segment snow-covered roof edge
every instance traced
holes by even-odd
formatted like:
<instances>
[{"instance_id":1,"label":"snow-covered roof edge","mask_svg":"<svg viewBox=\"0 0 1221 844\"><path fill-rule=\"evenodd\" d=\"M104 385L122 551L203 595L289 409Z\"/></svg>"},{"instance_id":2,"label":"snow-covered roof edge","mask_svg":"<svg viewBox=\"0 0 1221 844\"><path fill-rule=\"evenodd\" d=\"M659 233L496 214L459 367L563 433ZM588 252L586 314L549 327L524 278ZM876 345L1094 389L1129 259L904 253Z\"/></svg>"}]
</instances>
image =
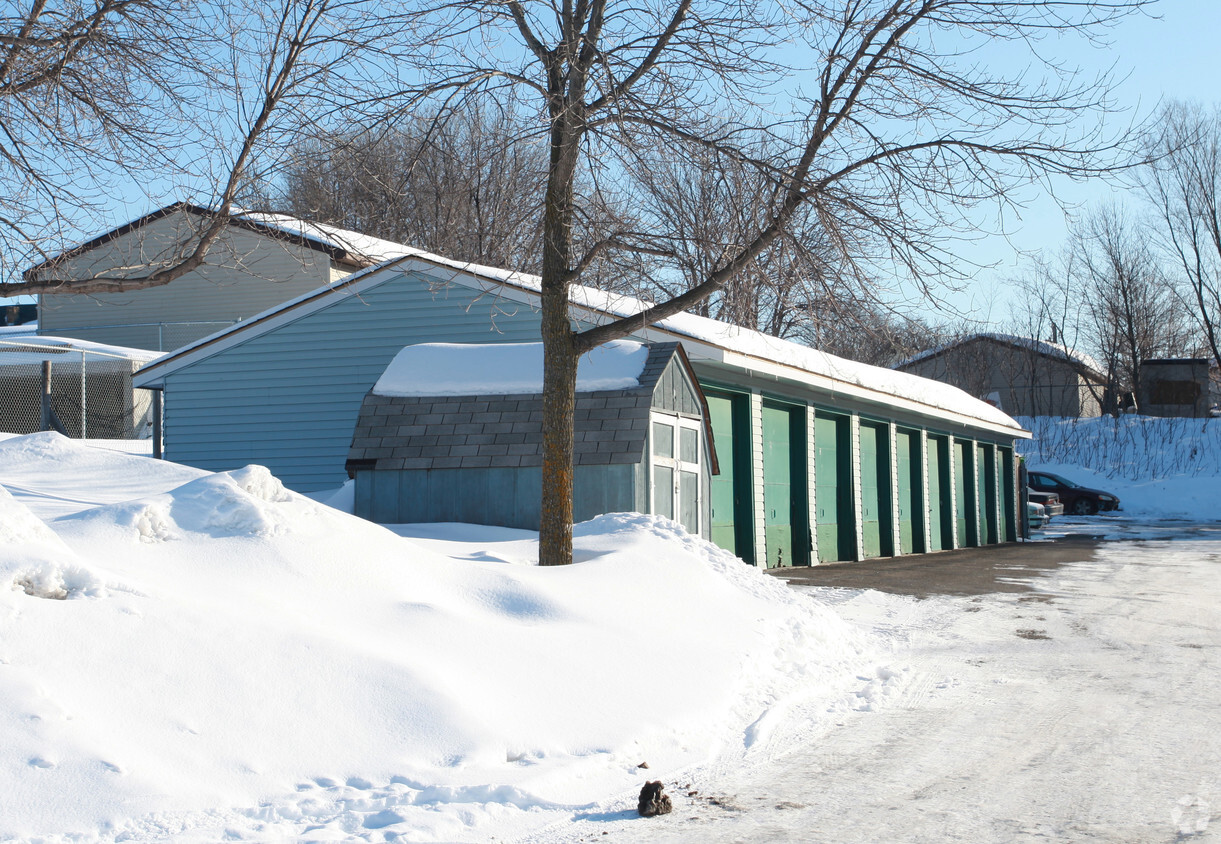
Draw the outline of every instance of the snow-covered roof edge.
<instances>
[{"instance_id":1,"label":"snow-covered roof edge","mask_svg":"<svg viewBox=\"0 0 1221 844\"><path fill-rule=\"evenodd\" d=\"M971 334L923 351L893 365L892 369L899 369L942 354L954 348L979 339L989 340L1021 349L1032 351L1045 356L1078 365L1088 370L1089 374L1104 378L1101 365L1089 355L1069 348L1063 345L1037 339L995 332L980 332Z\"/></svg>"},{"instance_id":2,"label":"snow-covered roof edge","mask_svg":"<svg viewBox=\"0 0 1221 844\"><path fill-rule=\"evenodd\" d=\"M802 345L685 312L651 326L673 335L690 338L723 350L855 386L881 400L888 397L901 398L935 410L957 414L1016 433L1024 431L1009 415L951 385L903 372L852 361ZM539 276L459 261L403 246L407 254L352 275L298 297L185 346L136 373L136 386L153 385L167 374L246 338L251 331L267 331L284 321L295 320L331 304L330 295L339 292L357 293L382 281L376 277L392 269L405 269L414 262L454 271L447 281L473 286L464 280L471 279L479 289L488 290L485 283L525 293L532 302L542 290ZM639 299L577 285L570 290L571 305L595 317L617 319L638 313L648 306Z\"/></svg>"},{"instance_id":3,"label":"snow-covered roof edge","mask_svg":"<svg viewBox=\"0 0 1221 844\"><path fill-rule=\"evenodd\" d=\"M423 343L406 346L397 353L372 388L372 393L379 396L400 397L534 394L543 392L543 351L541 342L528 343ZM578 359L577 392L627 389L640 386L639 379L649 358L649 347L638 342L621 339L608 342L585 353Z\"/></svg>"},{"instance_id":4,"label":"snow-covered roof edge","mask_svg":"<svg viewBox=\"0 0 1221 844\"><path fill-rule=\"evenodd\" d=\"M8 335L0 334L0 353L11 350L23 353L33 353L31 347L44 347L57 353L78 352L134 361L147 365L163 357L168 353L158 351L111 345L73 338L48 335ZM4 359L0 357L0 364Z\"/></svg>"},{"instance_id":5,"label":"snow-covered roof edge","mask_svg":"<svg viewBox=\"0 0 1221 844\"><path fill-rule=\"evenodd\" d=\"M412 250L404 245L327 225L285 215L234 208L231 213L230 224L295 240L311 248L329 253L333 258L362 266L374 265L406 254ZM31 279L42 269L92 250L155 221L179 212L204 216L213 213L214 209L185 202L176 202L136 218L92 238L69 247L23 272L23 278Z\"/></svg>"}]
</instances>

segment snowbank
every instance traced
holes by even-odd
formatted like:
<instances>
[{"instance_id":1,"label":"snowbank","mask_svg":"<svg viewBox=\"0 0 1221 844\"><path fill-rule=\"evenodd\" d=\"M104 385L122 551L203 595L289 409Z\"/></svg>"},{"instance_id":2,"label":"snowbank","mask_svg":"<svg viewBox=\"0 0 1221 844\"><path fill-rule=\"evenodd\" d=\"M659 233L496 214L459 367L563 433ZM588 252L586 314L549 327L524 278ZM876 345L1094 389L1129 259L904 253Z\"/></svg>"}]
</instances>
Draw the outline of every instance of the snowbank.
<instances>
[{"instance_id":1,"label":"snowbank","mask_svg":"<svg viewBox=\"0 0 1221 844\"><path fill-rule=\"evenodd\" d=\"M768 718L794 696L825 696L827 711L859 705L862 682L874 701L886 642L846 624L831 610L656 516L608 515L577 527L575 566L540 569L531 535L487 529L462 542L464 526L434 526L428 541L414 542L285 489L261 466L215 474L80 445L48 433L0 442L0 484L24 491L0 497L1 553L0 574L0 838L209 841L228 839L482 840L520 834L732 747L766 743Z\"/></svg>"}]
</instances>

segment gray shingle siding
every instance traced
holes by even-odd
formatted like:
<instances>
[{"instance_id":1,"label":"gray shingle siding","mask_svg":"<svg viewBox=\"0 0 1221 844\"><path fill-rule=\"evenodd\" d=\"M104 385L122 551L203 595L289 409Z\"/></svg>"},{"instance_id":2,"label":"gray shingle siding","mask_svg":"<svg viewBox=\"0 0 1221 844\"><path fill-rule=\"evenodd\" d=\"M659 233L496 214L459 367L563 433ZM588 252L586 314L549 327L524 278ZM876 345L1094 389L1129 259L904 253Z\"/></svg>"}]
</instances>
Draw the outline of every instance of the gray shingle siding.
<instances>
[{"instance_id":1,"label":"gray shingle siding","mask_svg":"<svg viewBox=\"0 0 1221 844\"><path fill-rule=\"evenodd\" d=\"M369 393L362 404L348 457L349 474L359 468L393 469L388 460L410 460L411 469L474 468L493 466L538 466L542 460L542 400L540 395L422 396L390 397ZM677 372L677 343L653 344L635 388L578 393L576 398L575 465L598 465L639 462L645 458L649 409L659 397L665 405L691 406L696 400L678 398L684 379Z\"/></svg>"}]
</instances>

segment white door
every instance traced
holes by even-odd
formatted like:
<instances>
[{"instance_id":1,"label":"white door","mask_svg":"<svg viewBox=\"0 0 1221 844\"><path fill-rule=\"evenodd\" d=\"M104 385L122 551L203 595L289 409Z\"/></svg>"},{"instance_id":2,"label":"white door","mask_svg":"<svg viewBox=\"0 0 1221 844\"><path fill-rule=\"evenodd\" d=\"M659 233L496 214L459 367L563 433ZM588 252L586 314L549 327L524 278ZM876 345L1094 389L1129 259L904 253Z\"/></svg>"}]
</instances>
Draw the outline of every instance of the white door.
<instances>
[{"instance_id":1,"label":"white door","mask_svg":"<svg viewBox=\"0 0 1221 844\"><path fill-rule=\"evenodd\" d=\"M701 428L698 420L666 414L654 413L651 418L652 512L678 521L688 532L698 535L700 530L699 514L702 497L700 464L702 451Z\"/></svg>"}]
</instances>

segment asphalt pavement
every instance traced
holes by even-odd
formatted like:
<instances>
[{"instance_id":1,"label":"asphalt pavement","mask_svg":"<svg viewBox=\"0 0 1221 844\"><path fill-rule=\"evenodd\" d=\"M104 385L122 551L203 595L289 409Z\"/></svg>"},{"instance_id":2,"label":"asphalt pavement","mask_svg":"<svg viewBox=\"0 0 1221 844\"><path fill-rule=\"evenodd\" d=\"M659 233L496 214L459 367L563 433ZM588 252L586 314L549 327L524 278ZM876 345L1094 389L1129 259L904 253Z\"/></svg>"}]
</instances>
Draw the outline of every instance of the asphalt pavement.
<instances>
[{"instance_id":1,"label":"asphalt pavement","mask_svg":"<svg viewBox=\"0 0 1221 844\"><path fill-rule=\"evenodd\" d=\"M933 595L972 595L1030 591L1029 576L1035 573L1046 573L1066 563L1091 561L1103 536L1081 526L1082 532L1021 542L891 558L879 558L856 562L830 563L809 567L788 567L771 569L768 573L797 585L879 590L883 592L921 597Z\"/></svg>"}]
</instances>

